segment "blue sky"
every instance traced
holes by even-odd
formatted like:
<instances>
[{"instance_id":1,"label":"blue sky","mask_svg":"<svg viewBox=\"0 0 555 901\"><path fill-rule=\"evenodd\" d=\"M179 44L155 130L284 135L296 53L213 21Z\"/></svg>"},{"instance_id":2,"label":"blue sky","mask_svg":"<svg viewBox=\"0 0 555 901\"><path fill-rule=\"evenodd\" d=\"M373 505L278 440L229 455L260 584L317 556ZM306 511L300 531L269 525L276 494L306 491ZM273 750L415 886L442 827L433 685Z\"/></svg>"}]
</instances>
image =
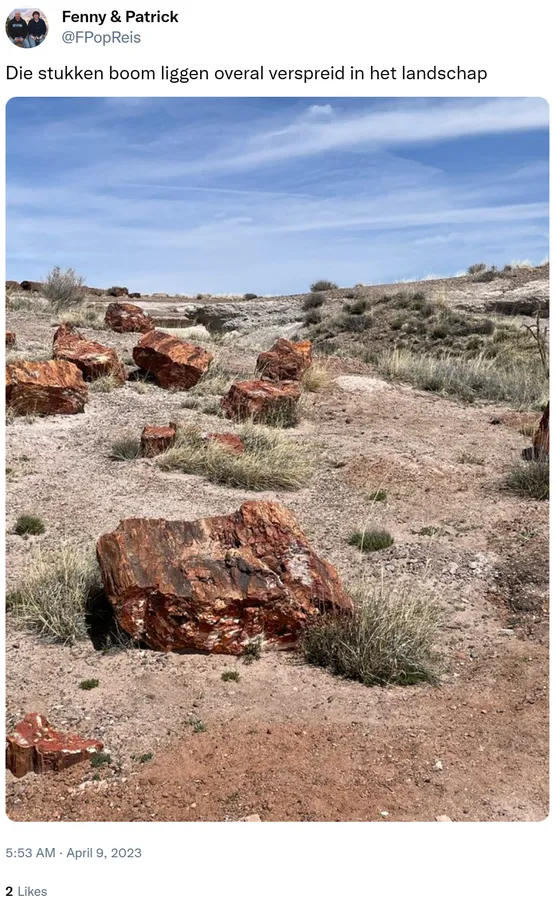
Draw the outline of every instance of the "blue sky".
<instances>
[{"instance_id":1,"label":"blue sky","mask_svg":"<svg viewBox=\"0 0 555 901\"><path fill-rule=\"evenodd\" d=\"M39 279L54 265L74 267L93 286L125 285L131 290L176 293L295 293L305 291L314 279L329 278L344 286L457 273L477 260L500 266L516 258L541 262L548 254L548 106L542 99L515 98L381 99L337 98L15 98L7 105L7 278Z\"/></svg>"}]
</instances>

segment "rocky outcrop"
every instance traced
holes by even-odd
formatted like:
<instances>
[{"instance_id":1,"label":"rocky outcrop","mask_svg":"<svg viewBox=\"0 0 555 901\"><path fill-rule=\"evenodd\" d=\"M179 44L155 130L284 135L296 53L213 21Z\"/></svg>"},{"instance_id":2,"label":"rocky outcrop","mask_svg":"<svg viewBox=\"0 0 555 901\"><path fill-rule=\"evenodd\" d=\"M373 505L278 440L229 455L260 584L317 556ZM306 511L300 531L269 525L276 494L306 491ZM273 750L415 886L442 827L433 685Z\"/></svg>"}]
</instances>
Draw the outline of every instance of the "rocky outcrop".
<instances>
[{"instance_id":1,"label":"rocky outcrop","mask_svg":"<svg viewBox=\"0 0 555 901\"><path fill-rule=\"evenodd\" d=\"M75 364L62 360L51 360L42 362L19 361L6 365L6 404L18 414L74 414L82 412L88 399L88 389L81 372Z\"/></svg>"},{"instance_id":2,"label":"rocky outcrop","mask_svg":"<svg viewBox=\"0 0 555 901\"><path fill-rule=\"evenodd\" d=\"M29 292L38 293L42 292L43 288L43 283L25 280L20 283L20 287L22 291Z\"/></svg>"},{"instance_id":3,"label":"rocky outcrop","mask_svg":"<svg viewBox=\"0 0 555 901\"><path fill-rule=\"evenodd\" d=\"M250 639L260 636L276 646L294 645L302 626L323 611L352 611L352 601L346 593L334 568L313 551L292 513L280 504L265 502L247 502L234 514L188 522L157 519L129 519L122 521L114 532L102 536L97 543L97 554L105 590L121 626L131 637L158 651L198 650L239 655Z\"/></svg>"},{"instance_id":4,"label":"rocky outcrop","mask_svg":"<svg viewBox=\"0 0 555 901\"><path fill-rule=\"evenodd\" d=\"M211 354L203 348L190 342L185 341L163 332L155 330L146 334L133 350L133 358L139 367L152 375L161 387L186 390L194 386L198 381L208 370L213 358Z\"/></svg>"},{"instance_id":5,"label":"rocky outcrop","mask_svg":"<svg viewBox=\"0 0 555 901\"><path fill-rule=\"evenodd\" d=\"M114 286L110 288L106 292L108 296L117 297L128 296L129 292L127 288L118 286Z\"/></svg>"},{"instance_id":6,"label":"rocky outcrop","mask_svg":"<svg viewBox=\"0 0 555 901\"><path fill-rule=\"evenodd\" d=\"M312 344L309 340L294 342L280 337L269 350L260 354L257 359L256 370L262 378L278 382L283 381L295 380L299 381L304 373L310 366L312 362L312 356L311 352Z\"/></svg>"},{"instance_id":7,"label":"rocky outcrop","mask_svg":"<svg viewBox=\"0 0 555 901\"><path fill-rule=\"evenodd\" d=\"M241 438L237 435L230 432L225 432L223 433L205 433L203 437L205 441L217 443L226 450L236 455L242 455L245 451L245 447Z\"/></svg>"},{"instance_id":8,"label":"rocky outcrop","mask_svg":"<svg viewBox=\"0 0 555 901\"><path fill-rule=\"evenodd\" d=\"M130 298L134 298L136 299L141 298L141 293L139 292L133 292L128 295Z\"/></svg>"},{"instance_id":9,"label":"rocky outcrop","mask_svg":"<svg viewBox=\"0 0 555 901\"><path fill-rule=\"evenodd\" d=\"M105 317L105 324L114 331L119 333L134 332L146 333L154 329L154 321L138 306L133 304L120 302L113 302L107 307Z\"/></svg>"},{"instance_id":10,"label":"rocky outcrop","mask_svg":"<svg viewBox=\"0 0 555 901\"><path fill-rule=\"evenodd\" d=\"M221 404L226 415L233 419L238 420L252 419L256 422L276 421L282 418L286 421L291 418L291 414L297 405L301 395L301 389L298 382L286 382L276 383L265 380L251 380L234 383L222 400Z\"/></svg>"},{"instance_id":11,"label":"rocky outcrop","mask_svg":"<svg viewBox=\"0 0 555 901\"><path fill-rule=\"evenodd\" d=\"M6 291L12 291L20 289L20 285L17 281L11 280L6 280L5 285L6 287Z\"/></svg>"},{"instance_id":12,"label":"rocky outcrop","mask_svg":"<svg viewBox=\"0 0 555 901\"><path fill-rule=\"evenodd\" d=\"M17 724L12 732L7 735L6 766L18 779L30 772L41 774L49 772L60 772L75 764L86 760L94 753L102 750L104 743L95 739L84 739L76 734L62 732L53 728L45 717L37 713L29 713Z\"/></svg>"},{"instance_id":13,"label":"rocky outcrop","mask_svg":"<svg viewBox=\"0 0 555 901\"><path fill-rule=\"evenodd\" d=\"M81 371L86 381L91 381L104 376L111 376L122 385L125 380L125 369L114 350L94 341L90 341L85 338L70 324L62 324L57 330L54 336L53 347L53 354L55 359L68 361L75 364Z\"/></svg>"},{"instance_id":14,"label":"rocky outcrop","mask_svg":"<svg viewBox=\"0 0 555 901\"><path fill-rule=\"evenodd\" d=\"M6 347L12 346L15 345L16 341L16 333L11 331L6 331L6 337L5 341Z\"/></svg>"},{"instance_id":15,"label":"rocky outcrop","mask_svg":"<svg viewBox=\"0 0 555 901\"><path fill-rule=\"evenodd\" d=\"M160 426L148 425L144 427L141 436L141 456L150 458L162 454L166 451L175 443L177 426L171 421L168 426Z\"/></svg>"},{"instance_id":16,"label":"rocky outcrop","mask_svg":"<svg viewBox=\"0 0 555 901\"><path fill-rule=\"evenodd\" d=\"M534 454L537 457L549 455L549 401L545 408L538 428L534 436L533 442Z\"/></svg>"}]
</instances>

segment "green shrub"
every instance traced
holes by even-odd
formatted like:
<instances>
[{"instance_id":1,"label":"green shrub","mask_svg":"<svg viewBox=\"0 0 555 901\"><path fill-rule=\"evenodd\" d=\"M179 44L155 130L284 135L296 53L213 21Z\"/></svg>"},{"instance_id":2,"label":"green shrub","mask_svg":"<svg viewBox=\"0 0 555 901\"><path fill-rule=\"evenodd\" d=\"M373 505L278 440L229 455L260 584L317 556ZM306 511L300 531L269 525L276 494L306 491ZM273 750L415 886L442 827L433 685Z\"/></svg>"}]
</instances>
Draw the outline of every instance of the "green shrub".
<instances>
[{"instance_id":1,"label":"green shrub","mask_svg":"<svg viewBox=\"0 0 555 901\"><path fill-rule=\"evenodd\" d=\"M28 565L25 576L18 588L7 595L7 608L17 624L35 632L47 640L66 643L71 643L87 637L86 614L90 602L102 593L102 585L94 554L91 550L63 545L56 552L46 556L38 545Z\"/></svg>"},{"instance_id":2,"label":"green shrub","mask_svg":"<svg viewBox=\"0 0 555 901\"><path fill-rule=\"evenodd\" d=\"M476 275L483 272L488 269L487 264L483 263L476 263L468 266L467 273L470 275Z\"/></svg>"},{"instance_id":3,"label":"green shrub","mask_svg":"<svg viewBox=\"0 0 555 901\"><path fill-rule=\"evenodd\" d=\"M508 488L522 495L531 497L538 500L547 500L549 496L549 461L545 455L541 455L536 459L519 462L512 467L506 477L505 483Z\"/></svg>"},{"instance_id":4,"label":"green shrub","mask_svg":"<svg viewBox=\"0 0 555 901\"><path fill-rule=\"evenodd\" d=\"M91 754L90 759L90 763L92 767L96 768L100 768L111 763L111 756L108 752L98 751Z\"/></svg>"},{"instance_id":5,"label":"green shrub","mask_svg":"<svg viewBox=\"0 0 555 901\"><path fill-rule=\"evenodd\" d=\"M82 681L78 686L83 690L89 691L99 686L99 679L90 679Z\"/></svg>"},{"instance_id":6,"label":"green shrub","mask_svg":"<svg viewBox=\"0 0 555 901\"><path fill-rule=\"evenodd\" d=\"M60 267L54 267L48 274L45 279L43 285L43 293L52 308L56 310L63 310L81 305L83 301L83 294L82 287L84 282L84 278L76 273L74 269L69 268L63 272Z\"/></svg>"},{"instance_id":7,"label":"green shrub","mask_svg":"<svg viewBox=\"0 0 555 901\"><path fill-rule=\"evenodd\" d=\"M279 430L247 423L237 430L246 450L241 454L234 454L218 442L205 440L201 429L193 425L181 426L178 430L176 442L166 453L157 458L157 464L161 469L203 475L213 482L250 490L296 490L307 484L313 472L314 462L309 452L292 444Z\"/></svg>"},{"instance_id":8,"label":"green shrub","mask_svg":"<svg viewBox=\"0 0 555 901\"><path fill-rule=\"evenodd\" d=\"M19 535L37 535L45 533L45 525L42 519L38 516L30 514L23 514L18 519L14 528L14 532Z\"/></svg>"},{"instance_id":9,"label":"green shrub","mask_svg":"<svg viewBox=\"0 0 555 901\"><path fill-rule=\"evenodd\" d=\"M119 461L127 461L134 460L140 457L141 453L141 449L140 440L134 436L124 436L113 443L111 450L111 459Z\"/></svg>"},{"instance_id":10,"label":"green shrub","mask_svg":"<svg viewBox=\"0 0 555 901\"><path fill-rule=\"evenodd\" d=\"M319 293L312 293L306 296L302 304L302 310L307 311L321 307L324 303L326 299L323 293L317 292Z\"/></svg>"},{"instance_id":11,"label":"green shrub","mask_svg":"<svg viewBox=\"0 0 555 901\"><path fill-rule=\"evenodd\" d=\"M312 619L301 637L301 648L308 662L329 669L333 674L359 681L365 685L412 684L422 681L436 681L441 671L441 661L436 647L442 616L441 608L436 598L415 587L414 583L386 584L383 579L376 584L363 588L354 594L354 614L328 614Z\"/></svg>"},{"instance_id":12,"label":"green shrub","mask_svg":"<svg viewBox=\"0 0 555 901\"><path fill-rule=\"evenodd\" d=\"M250 640L244 647L241 655L244 664L249 665L256 661L261 660L262 644L261 638L256 638Z\"/></svg>"},{"instance_id":13,"label":"green shrub","mask_svg":"<svg viewBox=\"0 0 555 901\"><path fill-rule=\"evenodd\" d=\"M222 681L229 681L240 682L240 674L236 671L224 671L221 675Z\"/></svg>"},{"instance_id":14,"label":"green shrub","mask_svg":"<svg viewBox=\"0 0 555 901\"><path fill-rule=\"evenodd\" d=\"M352 533L349 539L349 544L356 546L361 551L365 552L376 551L388 548L394 544L394 539L390 533L384 530L365 530L361 531L356 531Z\"/></svg>"},{"instance_id":15,"label":"green shrub","mask_svg":"<svg viewBox=\"0 0 555 901\"><path fill-rule=\"evenodd\" d=\"M320 323L322 319L322 314L318 310L314 309L308 311L305 316L302 324L306 327L312 326Z\"/></svg>"},{"instance_id":16,"label":"green shrub","mask_svg":"<svg viewBox=\"0 0 555 901\"><path fill-rule=\"evenodd\" d=\"M369 494L369 500L373 502L385 502L387 499L387 490L379 489Z\"/></svg>"},{"instance_id":17,"label":"green shrub","mask_svg":"<svg viewBox=\"0 0 555 901\"><path fill-rule=\"evenodd\" d=\"M337 284L331 281L327 280L318 280L311 285L311 292L319 292L333 290L338 288Z\"/></svg>"},{"instance_id":18,"label":"green shrub","mask_svg":"<svg viewBox=\"0 0 555 901\"><path fill-rule=\"evenodd\" d=\"M355 300L351 303L346 303L343 308L346 313L352 314L359 315L363 313L367 310L368 306L368 299L360 298Z\"/></svg>"}]
</instances>

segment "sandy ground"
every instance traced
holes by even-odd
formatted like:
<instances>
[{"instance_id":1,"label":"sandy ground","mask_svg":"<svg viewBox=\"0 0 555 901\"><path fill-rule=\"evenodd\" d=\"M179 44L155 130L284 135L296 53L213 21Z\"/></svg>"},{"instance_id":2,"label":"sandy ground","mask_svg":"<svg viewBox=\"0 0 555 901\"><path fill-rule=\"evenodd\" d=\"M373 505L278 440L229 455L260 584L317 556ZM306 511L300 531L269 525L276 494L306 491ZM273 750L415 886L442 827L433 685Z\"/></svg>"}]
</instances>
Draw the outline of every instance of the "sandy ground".
<instances>
[{"instance_id":1,"label":"sandy ground","mask_svg":"<svg viewBox=\"0 0 555 901\"><path fill-rule=\"evenodd\" d=\"M73 647L47 645L7 624L7 713L10 726L28 711L42 711L56 726L103 739L112 764L96 771L85 763L60 776L8 778L7 803L11 818L29 820L234 820L256 813L264 820L429 820L444 814L455 820L537 820L547 816L547 504L519 498L499 488L503 475L529 441L517 431L523 418L498 406L470 406L380 381L366 365L331 360L335 380L330 391L306 397L304 417L290 438L318 455L318 466L312 484L301 491L252 493L214 485L200 477L162 472L148 461L116 462L108 457L113 441L124 433L139 435L144 424L195 421L213 431L222 421L183 407L183 396L150 385L140 394L132 383L109 393L92 392L84 415L17 421L7 426L7 544L8 586L16 586L37 543L53 549L64 539L91 542L129 515L189 519L234 511L247 498L278 499L293 510L314 547L337 567L346 584L379 577L417 579L441 595L447 614L440 642L448 665L440 686L377 689L343 681L303 663L294 652L266 653L250 667L230 657L164 654L133 649L103 654L87 643ZM47 315L11 313L7 327L17 332L19 350L51 342L54 329ZM346 542L350 532L369 523L388 529L396 539L393 548L364 558ZM24 539L12 533L14 521L22 512L39 514L48 526L44 537ZM236 372L252 369L255 353L217 347L221 364ZM85 333L129 355L135 337L84 329ZM379 488L388 490L387 503L370 503L368 495ZM426 526L442 527L441 535L431 538L418 533ZM100 687L82 692L80 681L96 677ZM222 682L221 673L237 669L240 682Z\"/></svg>"}]
</instances>

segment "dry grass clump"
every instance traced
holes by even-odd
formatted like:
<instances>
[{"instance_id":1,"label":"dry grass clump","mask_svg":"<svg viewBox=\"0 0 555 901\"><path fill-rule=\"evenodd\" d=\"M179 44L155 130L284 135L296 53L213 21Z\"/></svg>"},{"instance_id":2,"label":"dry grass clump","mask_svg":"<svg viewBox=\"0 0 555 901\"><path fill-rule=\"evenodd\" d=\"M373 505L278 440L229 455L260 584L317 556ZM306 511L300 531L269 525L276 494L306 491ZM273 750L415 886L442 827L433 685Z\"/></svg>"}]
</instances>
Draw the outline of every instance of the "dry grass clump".
<instances>
[{"instance_id":1,"label":"dry grass clump","mask_svg":"<svg viewBox=\"0 0 555 901\"><path fill-rule=\"evenodd\" d=\"M239 380L244 376L238 376L231 373L226 370L217 363L213 363L208 370L191 389L187 391L187 396L196 396L200 395L204 396L225 395L235 380Z\"/></svg>"},{"instance_id":2,"label":"dry grass clump","mask_svg":"<svg viewBox=\"0 0 555 901\"><path fill-rule=\"evenodd\" d=\"M47 307L47 303L44 298L39 297L35 294L30 292L20 293L14 293L13 291L7 294L6 301L6 308L12 311L19 312L33 311L36 312L44 312Z\"/></svg>"},{"instance_id":3,"label":"dry grass clump","mask_svg":"<svg viewBox=\"0 0 555 901\"><path fill-rule=\"evenodd\" d=\"M334 282L327 280L323 279L317 281L312 284L310 288L311 292L315 293L337 289L338 285Z\"/></svg>"},{"instance_id":4,"label":"dry grass clump","mask_svg":"<svg viewBox=\"0 0 555 901\"><path fill-rule=\"evenodd\" d=\"M6 600L7 608L16 623L50 641L72 643L87 637L86 616L88 605L102 590L100 575L92 550L63 544L56 554L45 555L39 545L28 565L24 579L18 589L9 593Z\"/></svg>"},{"instance_id":5,"label":"dry grass clump","mask_svg":"<svg viewBox=\"0 0 555 901\"><path fill-rule=\"evenodd\" d=\"M394 544L394 538L388 531L384 530L365 529L361 531L359 530L352 533L349 538L349 544L355 546L362 552L371 552L386 549Z\"/></svg>"},{"instance_id":6,"label":"dry grass clump","mask_svg":"<svg viewBox=\"0 0 555 901\"><path fill-rule=\"evenodd\" d=\"M303 374L301 381L302 389L311 393L315 393L326 390L332 383L332 379L329 370L320 363L314 362Z\"/></svg>"},{"instance_id":7,"label":"dry grass clump","mask_svg":"<svg viewBox=\"0 0 555 901\"><path fill-rule=\"evenodd\" d=\"M306 296L302 304L302 310L307 311L319 308L323 305L326 299L325 294L321 292L315 292Z\"/></svg>"},{"instance_id":8,"label":"dry grass clump","mask_svg":"<svg viewBox=\"0 0 555 901\"><path fill-rule=\"evenodd\" d=\"M91 328L98 330L106 330L105 315L104 309L98 307L94 305L83 305L64 312L63 323L72 325L76 327Z\"/></svg>"},{"instance_id":9,"label":"dry grass clump","mask_svg":"<svg viewBox=\"0 0 555 901\"><path fill-rule=\"evenodd\" d=\"M481 400L502 401L517 409L540 409L544 403L548 390L547 376L535 358L528 356L515 356L511 359L488 358L484 355L468 358L447 355L437 358L429 354L417 354L410 351L397 349L380 354L376 360L377 368L382 375L391 379L405 381L421 389L447 395L457 396L467 401Z\"/></svg>"},{"instance_id":10,"label":"dry grass clump","mask_svg":"<svg viewBox=\"0 0 555 901\"><path fill-rule=\"evenodd\" d=\"M327 614L313 619L305 630L301 639L301 648L308 663L328 668L333 674L359 681L365 685L412 684L422 681L436 681L441 671L441 660L436 648L442 618L442 610L437 598L414 584L386 583L383 578L374 585L365 585L354 593L354 614Z\"/></svg>"},{"instance_id":11,"label":"dry grass clump","mask_svg":"<svg viewBox=\"0 0 555 901\"><path fill-rule=\"evenodd\" d=\"M164 470L174 470L206 476L210 481L248 490L269 490L273 489L296 490L307 484L313 472L313 461L306 450L290 442L280 431L246 422L237 432L245 447L244 453L239 455L232 452L217 441L206 440L201 429L193 425L181 426L178 430L176 442L167 452L158 458L157 465Z\"/></svg>"},{"instance_id":12,"label":"dry grass clump","mask_svg":"<svg viewBox=\"0 0 555 901\"><path fill-rule=\"evenodd\" d=\"M64 271L58 266L52 269L45 278L43 284L43 294L49 303L50 307L56 310L63 310L82 305L83 295L82 287L84 283L84 278L76 273L71 267Z\"/></svg>"},{"instance_id":13,"label":"dry grass clump","mask_svg":"<svg viewBox=\"0 0 555 901\"><path fill-rule=\"evenodd\" d=\"M135 435L125 435L115 441L112 446L110 455L111 459L118 461L130 461L139 458L141 453L141 448L140 441Z\"/></svg>"},{"instance_id":14,"label":"dry grass clump","mask_svg":"<svg viewBox=\"0 0 555 901\"><path fill-rule=\"evenodd\" d=\"M89 390L104 393L108 393L118 388L122 387L122 382L114 374L111 373L94 379L89 384Z\"/></svg>"},{"instance_id":15,"label":"dry grass clump","mask_svg":"<svg viewBox=\"0 0 555 901\"><path fill-rule=\"evenodd\" d=\"M516 463L510 470L505 479L506 487L522 495L539 500L547 500L549 496L549 462L548 457L542 454L536 459Z\"/></svg>"},{"instance_id":16,"label":"dry grass clump","mask_svg":"<svg viewBox=\"0 0 555 901\"><path fill-rule=\"evenodd\" d=\"M18 518L14 527L14 533L18 535L37 535L45 533L45 525L43 521L39 516L31 514L22 514Z\"/></svg>"}]
</instances>

